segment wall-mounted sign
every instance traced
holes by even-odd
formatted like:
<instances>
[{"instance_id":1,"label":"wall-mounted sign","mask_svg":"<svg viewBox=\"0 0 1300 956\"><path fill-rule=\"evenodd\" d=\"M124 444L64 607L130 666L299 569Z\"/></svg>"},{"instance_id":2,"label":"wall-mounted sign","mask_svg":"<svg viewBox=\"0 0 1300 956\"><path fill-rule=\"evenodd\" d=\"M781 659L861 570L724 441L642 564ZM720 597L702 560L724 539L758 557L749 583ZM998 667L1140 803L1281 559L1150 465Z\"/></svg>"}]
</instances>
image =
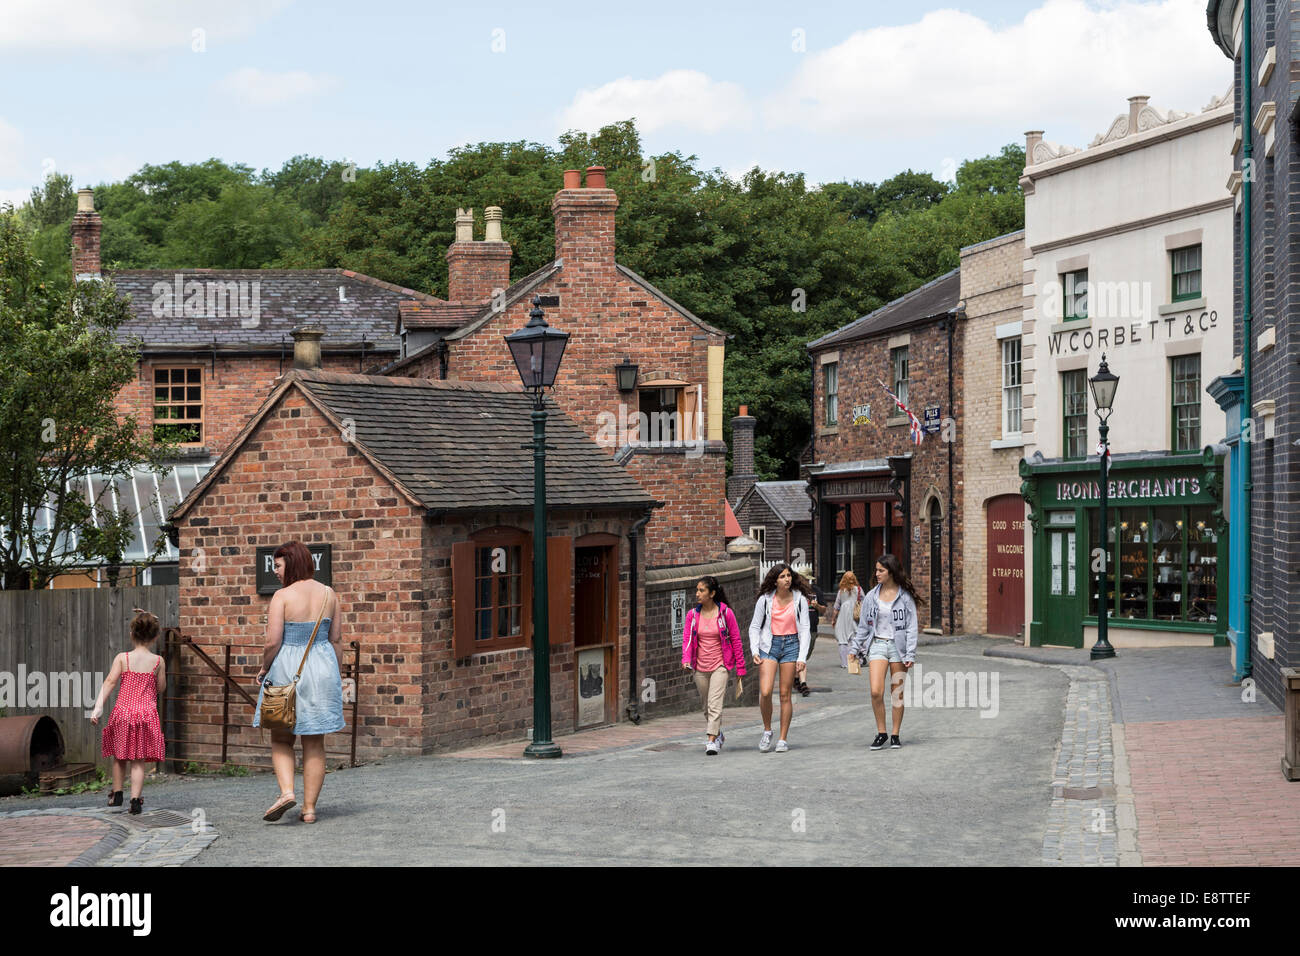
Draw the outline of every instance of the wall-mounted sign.
<instances>
[{"instance_id":1,"label":"wall-mounted sign","mask_svg":"<svg viewBox=\"0 0 1300 956\"><path fill-rule=\"evenodd\" d=\"M1150 341L1164 341L1201 335L1217 328L1217 311L1210 310L1178 316L1172 315L1140 322L1092 329L1081 322L1082 328L1072 331L1052 332L1049 338L1049 355L1088 353L1094 349L1111 351L1124 345L1138 345Z\"/></svg>"},{"instance_id":2,"label":"wall-mounted sign","mask_svg":"<svg viewBox=\"0 0 1300 956\"><path fill-rule=\"evenodd\" d=\"M687 593L684 589L671 592L671 610L672 620L670 636L673 647L682 647L683 634L687 609Z\"/></svg>"},{"instance_id":3,"label":"wall-mounted sign","mask_svg":"<svg viewBox=\"0 0 1300 956\"><path fill-rule=\"evenodd\" d=\"M579 687L577 725L581 727L605 722L606 717L605 648L578 651L578 683Z\"/></svg>"},{"instance_id":4,"label":"wall-mounted sign","mask_svg":"<svg viewBox=\"0 0 1300 956\"><path fill-rule=\"evenodd\" d=\"M870 415L871 417L871 404L853 405L853 413L852 424L856 426L864 424L871 424Z\"/></svg>"},{"instance_id":5,"label":"wall-mounted sign","mask_svg":"<svg viewBox=\"0 0 1300 956\"><path fill-rule=\"evenodd\" d=\"M256 551L256 589L258 594L272 594L281 587L279 581L274 572L274 557L275 547L258 547ZM307 543L307 547L312 556L314 564L314 579L326 585L332 585L332 560L330 544L317 544Z\"/></svg>"},{"instance_id":6,"label":"wall-mounted sign","mask_svg":"<svg viewBox=\"0 0 1300 956\"><path fill-rule=\"evenodd\" d=\"M940 406L927 406L924 410L923 427L923 431L930 434L937 434L940 430L940 420L941 410Z\"/></svg>"},{"instance_id":7,"label":"wall-mounted sign","mask_svg":"<svg viewBox=\"0 0 1300 956\"><path fill-rule=\"evenodd\" d=\"M889 478L874 478L843 479L826 482L821 495L822 500L836 499L841 500L872 497L896 497L889 487Z\"/></svg>"}]
</instances>

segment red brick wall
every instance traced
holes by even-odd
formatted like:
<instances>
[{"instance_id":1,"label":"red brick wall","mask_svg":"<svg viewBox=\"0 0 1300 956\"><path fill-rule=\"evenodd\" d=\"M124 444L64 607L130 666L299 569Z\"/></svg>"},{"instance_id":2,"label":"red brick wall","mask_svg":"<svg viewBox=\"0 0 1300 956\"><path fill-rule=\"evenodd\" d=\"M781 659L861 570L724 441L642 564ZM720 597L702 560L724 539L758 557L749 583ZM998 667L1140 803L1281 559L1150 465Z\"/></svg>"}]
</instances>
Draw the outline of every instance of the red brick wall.
<instances>
[{"instance_id":1,"label":"red brick wall","mask_svg":"<svg viewBox=\"0 0 1300 956\"><path fill-rule=\"evenodd\" d=\"M509 286L509 272L512 250L508 242L468 242L452 242L446 254L449 275L448 290L448 300L454 302L483 302L489 299L497 288L503 290Z\"/></svg>"},{"instance_id":2,"label":"red brick wall","mask_svg":"<svg viewBox=\"0 0 1300 956\"><path fill-rule=\"evenodd\" d=\"M718 441L708 445L698 458L687 454L641 450L632 456L625 466L654 499L667 503L657 510L645 529L646 564L653 568L726 559L723 504L725 492L725 445Z\"/></svg>"},{"instance_id":3,"label":"red brick wall","mask_svg":"<svg viewBox=\"0 0 1300 956\"><path fill-rule=\"evenodd\" d=\"M74 275L100 274L101 268L100 254L102 229L102 220L98 213L86 213L78 212L73 219L71 229L73 248L72 262Z\"/></svg>"},{"instance_id":4,"label":"red brick wall","mask_svg":"<svg viewBox=\"0 0 1300 956\"><path fill-rule=\"evenodd\" d=\"M332 544L333 586L342 600L346 641L361 641L361 676L359 684L358 757L366 761L386 753L417 754L501 738L518 738L532 723L532 658L525 648L454 659L451 546L479 530L506 525L531 531L530 513L482 513L457 523L431 523L364 460L298 392L292 390L259 426L204 498L178 523L181 549L179 627L219 662L227 642L237 645L232 673L248 688L260 664L269 596L255 594L254 549L293 539ZM181 720L202 722L184 728L183 760L218 760L220 743L221 685L192 652L183 652L176 682ZM630 607L630 551L624 538L636 515L553 514L549 534L575 537L599 532L618 535L618 633L617 714L621 717L627 702ZM553 731L572 731L575 721L575 651L571 643L552 649ZM245 728L231 730L231 759L265 763L268 751L263 732ZM350 728L326 739L330 751L346 751ZM242 703L231 710L235 720L251 721L251 709Z\"/></svg>"},{"instance_id":5,"label":"red brick wall","mask_svg":"<svg viewBox=\"0 0 1300 956\"><path fill-rule=\"evenodd\" d=\"M201 367L203 371L204 445L214 457L219 456L271 393L281 372L280 357L255 356L233 357L218 355L214 371L211 355L199 352L193 357L150 357L140 363L135 383L123 387L116 398L116 408L119 415L134 414L142 427L153 424L153 388L155 367ZM357 356L339 357L326 355L322 362L323 371L358 372ZM293 368L292 342L282 368L287 371Z\"/></svg>"},{"instance_id":6,"label":"red brick wall","mask_svg":"<svg viewBox=\"0 0 1300 956\"><path fill-rule=\"evenodd\" d=\"M907 425L885 426L885 420L898 411L877 382L892 383L889 335L838 346L838 426L826 429L824 379L819 370L815 378L816 460L829 464L912 453L911 518L912 528L920 530L920 541L912 540L910 577L926 604L919 608L922 628L930 626L930 532L926 508L931 491L940 499L943 517L942 549L943 629L948 633L962 628L963 532L963 459L960 429L964 421L962 336L954 335L953 392L956 409L950 408L948 396L948 337L939 322L895 332L910 335L908 407L921 419L926 405L939 405L942 418L955 420L954 442L945 442L943 434L926 434L921 446L912 445ZM948 616L949 508L953 508L953 569L955 624ZM873 424L852 425L853 405L870 403ZM949 501L948 463L951 446L956 503ZM817 528L816 540L821 555L830 530Z\"/></svg>"}]
</instances>

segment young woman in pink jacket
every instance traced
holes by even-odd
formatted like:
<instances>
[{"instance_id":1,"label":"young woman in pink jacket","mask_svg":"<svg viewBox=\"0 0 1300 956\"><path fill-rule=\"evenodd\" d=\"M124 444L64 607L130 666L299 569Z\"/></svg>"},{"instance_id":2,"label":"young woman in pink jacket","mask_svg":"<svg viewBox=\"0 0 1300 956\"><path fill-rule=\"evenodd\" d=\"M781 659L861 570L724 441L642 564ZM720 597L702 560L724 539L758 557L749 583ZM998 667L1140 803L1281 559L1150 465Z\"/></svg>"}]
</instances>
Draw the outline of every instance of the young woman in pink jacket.
<instances>
[{"instance_id":1,"label":"young woman in pink jacket","mask_svg":"<svg viewBox=\"0 0 1300 956\"><path fill-rule=\"evenodd\" d=\"M682 640L682 663L684 668L694 672L694 679L702 699L707 720L706 755L717 755L725 741L720 724L729 671L735 671L737 678L745 676L744 652L735 615L726 603L722 587L713 576L699 578L696 587L697 605L687 613Z\"/></svg>"}]
</instances>

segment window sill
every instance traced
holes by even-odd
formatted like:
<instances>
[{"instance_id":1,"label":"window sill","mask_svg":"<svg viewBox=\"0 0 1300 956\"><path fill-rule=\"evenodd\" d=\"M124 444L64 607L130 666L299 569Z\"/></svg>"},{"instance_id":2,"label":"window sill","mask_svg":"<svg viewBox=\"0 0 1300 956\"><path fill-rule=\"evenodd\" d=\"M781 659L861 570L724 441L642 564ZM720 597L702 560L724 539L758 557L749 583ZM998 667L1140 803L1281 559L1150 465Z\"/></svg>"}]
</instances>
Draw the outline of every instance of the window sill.
<instances>
[{"instance_id":1,"label":"window sill","mask_svg":"<svg viewBox=\"0 0 1300 956\"><path fill-rule=\"evenodd\" d=\"M834 435L838 434L839 430L838 424L833 425L826 425L821 427L818 432L819 437L822 436Z\"/></svg>"},{"instance_id":2,"label":"window sill","mask_svg":"<svg viewBox=\"0 0 1300 956\"><path fill-rule=\"evenodd\" d=\"M899 415L887 419L885 422L885 427L892 427L909 425L910 421L906 415Z\"/></svg>"},{"instance_id":3,"label":"window sill","mask_svg":"<svg viewBox=\"0 0 1300 956\"><path fill-rule=\"evenodd\" d=\"M1162 316L1204 308L1206 304L1206 300L1203 296L1198 298L1179 301L1159 306L1158 313Z\"/></svg>"},{"instance_id":4,"label":"window sill","mask_svg":"<svg viewBox=\"0 0 1300 956\"><path fill-rule=\"evenodd\" d=\"M994 450L1014 448L1023 448L1025 443L1023 437L1017 436L1008 438L992 440L989 447Z\"/></svg>"},{"instance_id":5,"label":"window sill","mask_svg":"<svg viewBox=\"0 0 1300 956\"><path fill-rule=\"evenodd\" d=\"M1049 334L1074 331L1089 328L1091 327L1088 316L1078 319L1068 320L1054 324L1049 329Z\"/></svg>"}]
</instances>

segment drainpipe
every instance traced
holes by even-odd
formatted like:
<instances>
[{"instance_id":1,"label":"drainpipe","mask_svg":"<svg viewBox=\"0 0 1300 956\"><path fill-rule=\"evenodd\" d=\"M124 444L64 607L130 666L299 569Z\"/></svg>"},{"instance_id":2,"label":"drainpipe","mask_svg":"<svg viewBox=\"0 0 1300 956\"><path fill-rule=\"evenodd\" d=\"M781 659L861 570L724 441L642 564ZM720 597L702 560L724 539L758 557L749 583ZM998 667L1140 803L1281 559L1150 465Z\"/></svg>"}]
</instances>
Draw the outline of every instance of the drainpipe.
<instances>
[{"instance_id":1,"label":"drainpipe","mask_svg":"<svg viewBox=\"0 0 1300 956\"><path fill-rule=\"evenodd\" d=\"M951 633L956 634L955 609L954 566L954 513L955 509L954 460L954 450L955 440L948 443L948 605ZM950 313L947 322L948 374L948 403L951 415L955 416L953 373L953 349L956 313Z\"/></svg>"},{"instance_id":2,"label":"drainpipe","mask_svg":"<svg viewBox=\"0 0 1300 956\"><path fill-rule=\"evenodd\" d=\"M1243 166L1249 170L1250 176L1243 176L1243 212L1242 225L1243 259L1242 267L1243 311L1243 399L1245 416L1253 418L1252 389L1252 307L1252 216L1253 144L1252 93L1253 82L1251 1L1243 0L1243 59L1241 80L1243 101ZM1244 455L1244 480L1243 485L1244 527L1237 532L1245 535L1245 560L1242 567L1244 603L1243 623L1245 632L1239 636L1236 651L1237 681L1251 675L1252 605L1252 585L1251 512L1253 443L1239 442Z\"/></svg>"},{"instance_id":3,"label":"drainpipe","mask_svg":"<svg viewBox=\"0 0 1300 956\"><path fill-rule=\"evenodd\" d=\"M815 405L816 383L816 357L809 351L810 369L810 452L811 463L816 463L817 459L816 446L816 412ZM814 571L814 582L820 574L824 575L823 562L819 560L817 549L817 526L819 518L817 504L814 498L813 516L810 525L810 558ZM822 583L823 590L828 590L824 581Z\"/></svg>"},{"instance_id":4,"label":"drainpipe","mask_svg":"<svg viewBox=\"0 0 1300 956\"><path fill-rule=\"evenodd\" d=\"M625 712L629 720L636 725L642 720L638 705L640 694L637 668L638 654L638 629L639 607L638 576L638 542L642 530L653 515L653 509L647 509L644 515L635 522L627 534L630 550L630 586L631 594L629 612L630 627L629 668L629 700Z\"/></svg>"}]
</instances>

